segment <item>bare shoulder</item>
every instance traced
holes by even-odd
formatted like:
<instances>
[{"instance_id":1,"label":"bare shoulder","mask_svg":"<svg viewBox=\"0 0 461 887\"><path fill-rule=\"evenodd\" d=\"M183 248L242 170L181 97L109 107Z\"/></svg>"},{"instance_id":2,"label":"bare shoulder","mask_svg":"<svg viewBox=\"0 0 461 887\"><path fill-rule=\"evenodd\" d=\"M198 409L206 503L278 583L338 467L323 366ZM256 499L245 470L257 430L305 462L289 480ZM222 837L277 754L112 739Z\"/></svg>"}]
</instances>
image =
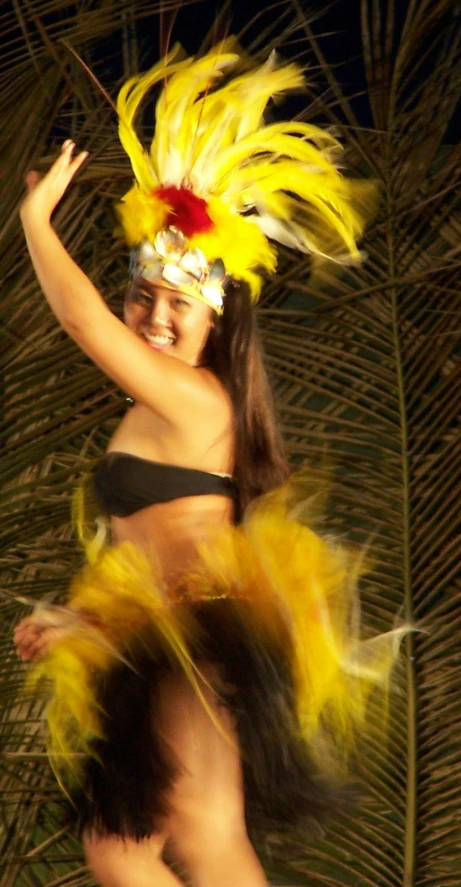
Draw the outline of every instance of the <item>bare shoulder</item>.
<instances>
[{"instance_id":1,"label":"bare shoulder","mask_svg":"<svg viewBox=\"0 0 461 887\"><path fill-rule=\"evenodd\" d=\"M197 378L200 385L206 386L209 396L223 416L230 418L233 416L233 407L229 393L227 392L222 383L211 369L204 367L196 368Z\"/></svg>"},{"instance_id":2,"label":"bare shoulder","mask_svg":"<svg viewBox=\"0 0 461 887\"><path fill-rule=\"evenodd\" d=\"M202 368L194 371L202 394L189 397L188 402L178 403L173 394L171 407L162 414L144 402L138 401L127 411L110 442L109 450L123 451L156 461L213 471L232 473L235 427L233 407L229 395L211 371ZM169 418L174 415L174 422Z\"/></svg>"},{"instance_id":3,"label":"bare shoulder","mask_svg":"<svg viewBox=\"0 0 461 887\"><path fill-rule=\"evenodd\" d=\"M234 410L230 396L221 382L210 369L203 367L192 368L183 364L179 361L171 358L176 365L173 373L165 375L165 384L167 392L169 384L171 403L164 406L162 415L168 425L172 425L179 432L183 431L192 436L201 429L210 428L216 433L216 429L226 429L234 426ZM159 412L154 410L159 417Z\"/></svg>"}]
</instances>

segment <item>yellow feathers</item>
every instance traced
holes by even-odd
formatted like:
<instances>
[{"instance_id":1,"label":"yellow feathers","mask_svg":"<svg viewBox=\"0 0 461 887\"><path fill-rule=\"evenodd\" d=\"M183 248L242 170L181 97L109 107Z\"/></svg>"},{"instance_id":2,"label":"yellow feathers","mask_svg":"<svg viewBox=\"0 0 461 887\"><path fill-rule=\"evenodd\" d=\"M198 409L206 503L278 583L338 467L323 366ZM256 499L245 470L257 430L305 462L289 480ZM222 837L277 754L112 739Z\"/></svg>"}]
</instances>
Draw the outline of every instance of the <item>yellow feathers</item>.
<instances>
[{"instance_id":1,"label":"yellow feathers","mask_svg":"<svg viewBox=\"0 0 461 887\"><path fill-rule=\"evenodd\" d=\"M118 204L116 208L128 246L134 247L144 240L153 242L157 233L163 228L168 214L169 208L165 202L158 199L152 194L146 193L138 184L134 184L124 197L122 202Z\"/></svg>"},{"instance_id":2,"label":"yellow feathers","mask_svg":"<svg viewBox=\"0 0 461 887\"><path fill-rule=\"evenodd\" d=\"M190 239L190 248L199 247L211 259L225 257L226 272L233 277L245 280L249 285L252 296L256 301L261 288L261 277L255 272L256 268L272 273L276 266L276 252L253 219L247 219L236 213L230 212L225 203L219 198L211 197L208 202L209 213L214 223L214 228L210 233L193 235Z\"/></svg>"},{"instance_id":3,"label":"yellow feathers","mask_svg":"<svg viewBox=\"0 0 461 887\"><path fill-rule=\"evenodd\" d=\"M54 625L61 630L60 636L49 644L46 656L34 663L29 673L27 686L32 690L39 684L52 693L46 712L48 731L48 752L52 766L62 787L79 782L85 756L91 753L92 739L103 736L98 690L101 679L120 662L128 663L132 646L149 642L155 645L155 652L164 651L172 665L182 669L212 718L213 714L203 694L204 681L189 652L189 618L184 609L169 606L163 597L164 589L151 563L142 552L127 542L117 547L108 547L72 581L67 611L62 612L61 624L57 613Z\"/></svg>"},{"instance_id":4,"label":"yellow feathers","mask_svg":"<svg viewBox=\"0 0 461 887\"><path fill-rule=\"evenodd\" d=\"M354 183L345 179L334 165L333 156L341 149L336 139L329 133L313 125L300 122L264 124L263 115L269 101L286 90L299 89L304 83L303 73L296 64L279 65L274 54L259 67L243 53L232 37L201 58L184 58L178 45L148 73L134 77L119 91L118 104L120 140L131 161L136 182L117 207L128 244L134 246L147 239L152 243L165 222L167 211L155 192L161 185L189 189L208 204L215 229L190 236L190 247L200 246L209 262L221 257L230 276L248 281L255 298L260 288L258 270L275 271L276 254L267 239L338 261L356 261L361 257L355 243L362 232L367 211L362 189L360 205L355 205ZM164 84L157 102L155 131L149 151L143 149L135 131L136 115L145 96L160 80Z\"/></svg>"},{"instance_id":5,"label":"yellow feathers","mask_svg":"<svg viewBox=\"0 0 461 887\"><path fill-rule=\"evenodd\" d=\"M89 534L83 533L92 563L73 580L68 608L56 613L57 625L62 618L65 634L50 645L45 658L34 664L30 682L44 681L53 690L47 710L50 758L62 785L70 784L80 777L80 764L91 751L93 738L103 735L97 689L101 681L119 662L128 663L133 645L142 643L155 659L160 650L175 669L179 668L187 677L212 719L217 720L203 693L207 681L200 672L203 627L196 622L196 612L219 599L245 604L245 635L249 644L269 651L282 648L290 658L290 668L296 691L297 718L304 738L329 767L337 763L336 748L346 757L356 726L364 724L367 698L377 685L385 686L407 625L366 641L361 638L357 583L364 566L362 554L324 538L290 515L291 503L298 514L304 502L295 502L301 482L291 482L253 505L242 526L218 529L200 549L195 563L176 588L165 588L152 562L129 542L100 549L89 544ZM76 520L83 526L82 499L76 510Z\"/></svg>"},{"instance_id":6,"label":"yellow feathers","mask_svg":"<svg viewBox=\"0 0 461 887\"><path fill-rule=\"evenodd\" d=\"M378 685L385 688L403 636L408 630L408 626L395 629L369 640L360 638L360 618L357 582L364 569L362 552L323 538L307 526L290 517L287 511L290 499L297 491L290 483L255 504L241 528L218 532L209 544L203 546L200 553L209 588L219 587L230 596L240 593L257 607L257 621L268 635L279 630L280 620L287 625L293 642L293 672L296 684L299 722L304 736L324 755L329 748L332 760L335 746L347 756L356 728L364 724L368 697ZM202 581L202 593L207 584Z\"/></svg>"}]
</instances>

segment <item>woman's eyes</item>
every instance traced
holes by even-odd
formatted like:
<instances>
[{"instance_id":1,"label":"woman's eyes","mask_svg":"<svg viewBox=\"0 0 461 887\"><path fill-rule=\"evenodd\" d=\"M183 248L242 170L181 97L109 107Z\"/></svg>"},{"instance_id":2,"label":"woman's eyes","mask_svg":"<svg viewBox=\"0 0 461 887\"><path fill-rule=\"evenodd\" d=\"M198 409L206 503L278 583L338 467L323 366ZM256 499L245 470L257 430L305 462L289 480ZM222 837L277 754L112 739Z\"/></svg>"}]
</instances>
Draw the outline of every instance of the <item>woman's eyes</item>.
<instances>
[{"instance_id":1,"label":"woman's eyes","mask_svg":"<svg viewBox=\"0 0 461 887\"><path fill-rule=\"evenodd\" d=\"M131 292L131 297L133 301L139 304L150 307L152 304L152 297L148 294L137 290Z\"/></svg>"},{"instance_id":2,"label":"woman's eyes","mask_svg":"<svg viewBox=\"0 0 461 887\"><path fill-rule=\"evenodd\" d=\"M180 308L186 308L190 307L190 303L186 300L181 298L176 297L173 301L174 306Z\"/></svg>"},{"instance_id":3,"label":"woman's eyes","mask_svg":"<svg viewBox=\"0 0 461 887\"><path fill-rule=\"evenodd\" d=\"M132 300L138 304L142 305L145 307L151 308L153 304L154 300L153 296L146 292L134 290L131 295ZM170 304L173 309L180 310L187 310L190 306L190 302L187 300L177 296L171 299Z\"/></svg>"}]
</instances>

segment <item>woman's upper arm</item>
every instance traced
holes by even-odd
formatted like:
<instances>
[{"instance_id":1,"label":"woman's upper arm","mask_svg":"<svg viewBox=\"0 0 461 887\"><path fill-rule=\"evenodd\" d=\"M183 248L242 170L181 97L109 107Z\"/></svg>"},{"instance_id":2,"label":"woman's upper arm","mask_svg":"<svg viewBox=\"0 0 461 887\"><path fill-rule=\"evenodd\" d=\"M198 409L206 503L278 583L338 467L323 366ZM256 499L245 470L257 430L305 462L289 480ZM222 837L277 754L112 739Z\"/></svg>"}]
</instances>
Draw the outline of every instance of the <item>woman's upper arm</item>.
<instances>
[{"instance_id":1,"label":"woman's upper arm","mask_svg":"<svg viewBox=\"0 0 461 887\"><path fill-rule=\"evenodd\" d=\"M221 388L211 374L199 370L172 356L152 350L109 310L102 300L84 321L70 322L64 328L84 352L123 390L136 401L143 403L173 426L182 425L191 413L197 413L205 418L207 414L219 421L219 414L228 410L227 400L223 397Z\"/></svg>"}]
</instances>

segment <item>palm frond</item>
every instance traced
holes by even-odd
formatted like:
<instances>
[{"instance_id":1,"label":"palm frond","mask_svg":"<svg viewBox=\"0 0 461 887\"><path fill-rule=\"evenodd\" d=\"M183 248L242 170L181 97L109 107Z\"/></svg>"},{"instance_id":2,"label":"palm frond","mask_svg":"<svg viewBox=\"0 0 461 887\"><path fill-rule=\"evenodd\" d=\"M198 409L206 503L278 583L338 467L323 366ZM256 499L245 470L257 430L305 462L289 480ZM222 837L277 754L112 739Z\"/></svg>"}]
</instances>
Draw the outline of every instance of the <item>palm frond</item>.
<instances>
[{"instance_id":1,"label":"palm frond","mask_svg":"<svg viewBox=\"0 0 461 887\"><path fill-rule=\"evenodd\" d=\"M366 262L343 270L282 254L278 275L267 284L260 311L264 342L288 450L293 463L331 463L336 469L328 527L369 547L375 566L362 592L365 629L370 632L391 628L397 613L423 630L408 639L392 697L387 741L382 734L378 700L370 709L371 732L357 750L357 767L366 786L365 799L316 836L290 835L283 847L271 847L266 866L274 882L319 887L457 887L461 868L459 795L461 790L460 702L457 683L461 621L460 516L461 309L459 279L461 260L461 147L453 142L453 119L461 88L460 26L452 0L361 1L362 62L368 90L359 103L346 97L328 51L330 36L318 36L323 20L312 25L298 0L288 0L277 11L281 26L259 19L261 36L246 33L248 48L285 44L294 55L309 55L318 85L308 88L303 118L320 117L339 130L346 146L345 165L355 173L375 178L381 186L381 207L365 238ZM114 115L62 41L67 40L111 90L133 61L149 54L142 33L156 26L158 11L148 2L67 3L24 0L1 14L3 49L0 70L1 199L0 254L3 391L2 528L0 532L2 567L0 681L0 859L6 860L1 887L82 887L90 883L76 838L64 825L62 801L44 758L39 707L20 695L23 668L12 653L11 628L37 598L60 599L80 559L69 526L69 496L76 479L101 451L124 407L122 395L61 334L39 295L19 231L17 205L25 173L31 166L50 163L59 139L70 134L90 150L92 159L56 214L56 226L72 254L118 310L125 277L123 257L112 236L112 205L129 186L132 176L117 142ZM357 125L364 100L368 105L366 127ZM158 4L168 11L179 4Z\"/></svg>"}]
</instances>

